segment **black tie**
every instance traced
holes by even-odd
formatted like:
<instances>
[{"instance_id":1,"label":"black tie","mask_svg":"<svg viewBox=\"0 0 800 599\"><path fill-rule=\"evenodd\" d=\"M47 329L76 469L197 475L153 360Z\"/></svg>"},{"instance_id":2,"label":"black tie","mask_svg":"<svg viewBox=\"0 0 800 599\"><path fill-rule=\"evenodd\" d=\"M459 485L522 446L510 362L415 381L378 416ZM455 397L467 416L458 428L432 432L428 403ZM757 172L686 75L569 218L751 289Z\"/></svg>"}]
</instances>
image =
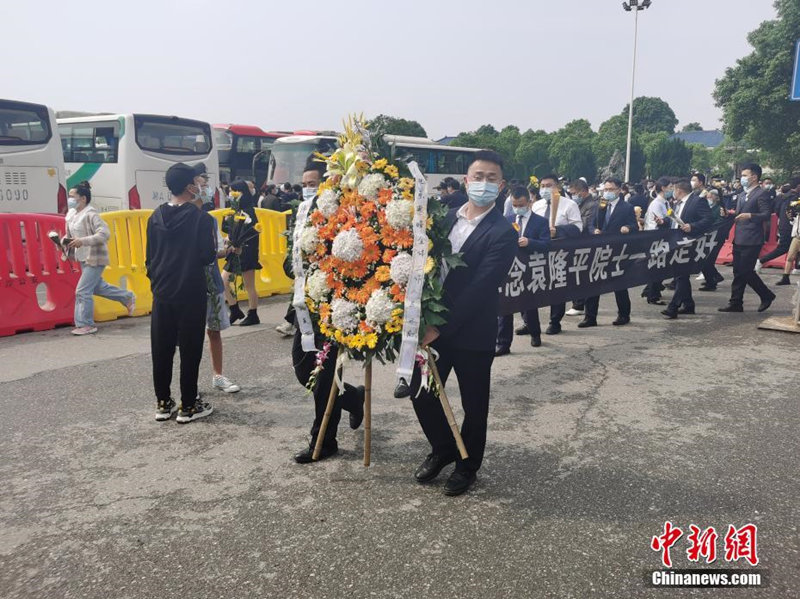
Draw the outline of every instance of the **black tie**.
<instances>
[{"instance_id":1,"label":"black tie","mask_svg":"<svg viewBox=\"0 0 800 599\"><path fill-rule=\"evenodd\" d=\"M523 226L522 228L523 222L523 216L518 214L517 219L517 223L519 230L519 236L521 237L523 234Z\"/></svg>"},{"instance_id":2,"label":"black tie","mask_svg":"<svg viewBox=\"0 0 800 599\"><path fill-rule=\"evenodd\" d=\"M544 214L544 218L548 220L548 224L549 222L551 209L551 205L550 200L547 200L547 206Z\"/></svg>"}]
</instances>

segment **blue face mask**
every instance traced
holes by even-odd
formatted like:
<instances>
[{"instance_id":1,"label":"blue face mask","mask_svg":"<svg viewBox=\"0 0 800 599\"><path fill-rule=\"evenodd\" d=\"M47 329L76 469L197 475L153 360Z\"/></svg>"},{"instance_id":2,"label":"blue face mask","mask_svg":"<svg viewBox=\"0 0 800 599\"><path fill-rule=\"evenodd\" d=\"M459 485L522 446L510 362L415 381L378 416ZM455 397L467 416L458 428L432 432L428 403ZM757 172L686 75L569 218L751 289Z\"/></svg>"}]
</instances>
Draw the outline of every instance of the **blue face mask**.
<instances>
[{"instance_id":1,"label":"blue face mask","mask_svg":"<svg viewBox=\"0 0 800 599\"><path fill-rule=\"evenodd\" d=\"M211 192L211 188L206 185L200 187L200 192L199 196L204 203L209 203L213 200L213 196Z\"/></svg>"},{"instance_id":2,"label":"blue face mask","mask_svg":"<svg viewBox=\"0 0 800 599\"><path fill-rule=\"evenodd\" d=\"M749 187L749 177L743 176L742 176L740 180L742 187L746 189Z\"/></svg>"},{"instance_id":3,"label":"blue face mask","mask_svg":"<svg viewBox=\"0 0 800 599\"><path fill-rule=\"evenodd\" d=\"M78 201L76 198L70 197L67 200L67 205L69 209L76 209L78 205Z\"/></svg>"},{"instance_id":4,"label":"blue face mask","mask_svg":"<svg viewBox=\"0 0 800 599\"><path fill-rule=\"evenodd\" d=\"M541 188L540 190L540 194L541 198L549 202L552 198L552 192L551 188Z\"/></svg>"},{"instance_id":5,"label":"blue face mask","mask_svg":"<svg viewBox=\"0 0 800 599\"><path fill-rule=\"evenodd\" d=\"M664 192L664 196L666 200L672 199L674 194L673 190L669 190Z\"/></svg>"},{"instance_id":6,"label":"blue face mask","mask_svg":"<svg viewBox=\"0 0 800 599\"><path fill-rule=\"evenodd\" d=\"M526 205L522 207L513 207L513 212L518 216L523 216L523 217L527 215L529 211L529 209Z\"/></svg>"},{"instance_id":7,"label":"blue face mask","mask_svg":"<svg viewBox=\"0 0 800 599\"><path fill-rule=\"evenodd\" d=\"M491 204L497 199L499 192L499 184L484 181L478 182L468 182L467 193L469 198L472 203L479 207L485 207Z\"/></svg>"},{"instance_id":8,"label":"blue face mask","mask_svg":"<svg viewBox=\"0 0 800 599\"><path fill-rule=\"evenodd\" d=\"M612 191L605 191L603 195L603 197L605 200L610 202L615 200L617 197L617 193Z\"/></svg>"}]
</instances>

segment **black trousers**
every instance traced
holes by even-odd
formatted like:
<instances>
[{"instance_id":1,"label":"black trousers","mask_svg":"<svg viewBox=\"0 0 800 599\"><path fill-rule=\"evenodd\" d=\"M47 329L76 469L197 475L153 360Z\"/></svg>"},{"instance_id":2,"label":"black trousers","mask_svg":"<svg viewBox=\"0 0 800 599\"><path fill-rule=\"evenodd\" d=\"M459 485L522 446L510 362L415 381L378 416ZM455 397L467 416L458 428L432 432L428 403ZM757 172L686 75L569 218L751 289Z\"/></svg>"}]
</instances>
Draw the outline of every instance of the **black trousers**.
<instances>
[{"instance_id":1,"label":"black trousers","mask_svg":"<svg viewBox=\"0 0 800 599\"><path fill-rule=\"evenodd\" d=\"M721 275L716 267L716 261L732 228L732 223L722 225L718 231L717 236L718 243L706 260L701 270L705 280L705 286L711 288L716 288Z\"/></svg>"},{"instance_id":2,"label":"black trousers","mask_svg":"<svg viewBox=\"0 0 800 599\"><path fill-rule=\"evenodd\" d=\"M198 390L198 375L204 344L206 325L206 299L203 295L203 303L179 304L163 303L154 299L151 318L151 347L153 370L153 379L156 398L160 401L170 400L173 363L176 346L180 349L180 380L181 402L184 409L191 408L195 402Z\"/></svg>"},{"instance_id":3,"label":"black trousers","mask_svg":"<svg viewBox=\"0 0 800 599\"><path fill-rule=\"evenodd\" d=\"M730 305L742 306L745 289L748 285L758 294L762 301L772 298L773 294L767 287L754 269L762 246L745 246L734 244L733 249L733 281L731 285L731 292Z\"/></svg>"},{"instance_id":4,"label":"black trousers","mask_svg":"<svg viewBox=\"0 0 800 599\"><path fill-rule=\"evenodd\" d=\"M500 347L510 347L513 339L514 330L514 314L503 316L498 317L498 332L496 344ZM523 321L529 329L531 336L541 336L541 327L537 308L522 313Z\"/></svg>"},{"instance_id":5,"label":"black trousers","mask_svg":"<svg viewBox=\"0 0 800 599\"><path fill-rule=\"evenodd\" d=\"M779 240L777 247L773 251L766 254L760 258L761 263L764 264L778 257L788 253L792 239L791 234L787 235L782 235Z\"/></svg>"},{"instance_id":6,"label":"black trousers","mask_svg":"<svg viewBox=\"0 0 800 599\"><path fill-rule=\"evenodd\" d=\"M566 306L565 302L560 304L555 304L550 306L550 324L560 328L562 320L566 312ZM584 304L585 306L585 300L582 300ZM573 302L573 308L575 305Z\"/></svg>"},{"instance_id":7,"label":"black trousers","mask_svg":"<svg viewBox=\"0 0 800 599\"><path fill-rule=\"evenodd\" d=\"M618 310L618 316L630 318L631 302L628 289L618 291L614 292ZM585 310L585 319L590 320L596 320L599 308L599 296L595 296L586 299Z\"/></svg>"},{"instance_id":8,"label":"black trousers","mask_svg":"<svg viewBox=\"0 0 800 599\"><path fill-rule=\"evenodd\" d=\"M323 370L319 373L312 392L315 406L315 415L311 430L311 438L310 447L314 447L322 422L327 404L330 391L334 378L334 370L338 353L337 347L333 345L323 366ZM342 409L352 412L358 409L362 405L360 393L354 386L344 383L344 394L337 395L323 442L324 447L334 449L338 448L336 437L339 421L340 423ZM316 364L316 352L304 352L302 348L300 331L298 329L293 337L292 356L295 374L297 379L304 387L307 383ZM315 339L316 347L321 349L325 339L318 334Z\"/></svg>"},{"instance_id":9,"label":"black trousers","mask_svg":"<svg viewBox=\"0 0 800 599\"><path fill-rule=\"evenodd\" d=\"M458 456L456 460L456 469L462 472L477 472L482 463L486 443L488 416L491 368L495 354L491 351L472 351L455 348L439 341L432 345L439 353L437 367L444 385L453 370L456 375L461 395L462 406L465 414L461 429L461 433L469 458L465 460L460 459L452 432L448 424L440 401L431 388L415 397L419 388L420 378L419 368L415 367L411 385L413 406L422 428L435 454L446 456Z\"/></svg>"},{"instance_id":10,"label":"black trousers","mask_svg":"<svg viewBox=\"0 0 800 599\"><path fill-rule=\"evenodd\" d=\"M574 300L572 303L572 309L579 310L583 311L585 308L585 301L586 300L583 299L579 300Z\"/></svg>"},{"instance_id":11,"label":"black trousers","mask_svg":"<svg viewBox=\"0 0 800 599\"><path fill-rule=\"evenodd\" d=\"M692 294L692 288L690 278L687 274L684 276L675 277L675 290L672 298L668 306L668 310L675 312L683 305L686 309L693 310L695 307L695 303Z\"/></svg>"}]
</instances>

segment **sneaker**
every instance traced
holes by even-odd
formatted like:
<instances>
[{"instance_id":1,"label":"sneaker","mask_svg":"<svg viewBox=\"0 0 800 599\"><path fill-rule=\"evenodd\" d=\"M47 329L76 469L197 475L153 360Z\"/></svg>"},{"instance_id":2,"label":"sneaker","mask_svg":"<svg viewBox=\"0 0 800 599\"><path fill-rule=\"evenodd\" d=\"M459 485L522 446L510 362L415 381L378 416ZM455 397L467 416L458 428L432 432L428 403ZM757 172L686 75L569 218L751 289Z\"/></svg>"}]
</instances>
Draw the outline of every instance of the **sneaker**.
<instances>
[{"instance_id":1,"label":"sneaker","mask_svg":"<svg viewBox=\"0 0 800 599\"><path fill-rule=\"evenodd\" d=\"M135 296L132 296L130 300L126 305L129 317L133 317L136 307L136 300Z\"/></svg>"},{"instance_id":2,"label":"sneaker","mask_svg":"<svg viewBox=\"0 0 800 599\"><path fill-rule=\"evenodd\" d=\"M72 330L71 334L78 336L82 336L94 334L98 331L97 327L91 326L86 326L82 327L79 327Z\"/></svg>"},{"instance_id":3,"label":"sneaker","mask_svg":"<svg viewBox=\"0 0 800 599\"><path fill-rule=\"evenodd\" d=\"M202 401L198 395L194 405L187 409L181 407L176 418L176 422L181 423L188 423L210 415L213 411L213 407L209 403Z\"/></svg>"},{"instance_id":4,"label":"sneaker","mask_svg":"<svg viewBox=\"0 0 800 599\"><path fill-rule=\"evenodd\" d=\"M795 269L792 270L790 274L793 275L800 275L800 269L795 268Z\"/></svg>"},{"instance_id":5,"label":"sneaker","mask_svg":"<svg viewBox=\"0 0 800 599\"><path fill-rule=\"evenodd\" d=\"M157 401L157 408L155 416L156 421L165 421L170 419L173 413L178 412L178 407L174 400L170 399L166 401Z\"/></svg>"},{"instance_id":6,"label":"sneaker","mask_svg":"<svg viewBox=\"0 0 800 599\"><path fill-rule=\"evenodd\" d=\"M235 384L229 379L223 375L214 375L212 384L214 388L220 389L227 393L235 393L240 391L240 386Z\"/></svg>"},{"instance_id":7,"label":"sneaker","mask_svg":"<svg viewBox=\"0 0 800 599\"><path fill-rule=\"evenodd\" d=\"M296 329L295 325L287 322L285 322L275 327L275 330L282 335L286 337L294 336Z\"/></svg>"},{"instance_id":8,"label":"sneaker","mask_svg":"<svg viewBox=\"0 0 800 599\"><path fill-rule=\"evenodd\" d=\"M584 311L573 308L568 309L565 314L568 316L573 316L584 315Z\"/></svg>"},{"instance_id":9,"label":"sneaker","mask_svg":"<svg viewBox=\"0 0 800 599\"><path fill-rule=\"evenodd\" d=\"M761 273L762 271L763 266L759 259L757 261L754 269L756 273Z\"/></svg>"},{"instance_id":10,"label":"sneaker","mask_svg":"<svg viewBox=\"0 0 800 599\"><path fill-rule=\"evenodd\" d=\"M705 277L701 272L696 278L695 276L695 281L705 281Z\"/></svg>"}]
</instances>

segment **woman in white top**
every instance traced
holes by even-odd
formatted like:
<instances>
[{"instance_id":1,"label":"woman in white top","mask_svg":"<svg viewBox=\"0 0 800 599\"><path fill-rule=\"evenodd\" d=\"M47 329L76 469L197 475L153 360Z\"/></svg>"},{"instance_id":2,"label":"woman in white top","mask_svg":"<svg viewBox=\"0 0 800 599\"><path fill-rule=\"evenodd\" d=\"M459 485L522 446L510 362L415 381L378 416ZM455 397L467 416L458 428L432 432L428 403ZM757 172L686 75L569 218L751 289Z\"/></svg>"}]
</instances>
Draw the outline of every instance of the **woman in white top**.
<instances>
[{"instance_id":1,"label":"woman in white top","mask_svg":"<svg viewBox=\"0 0 800 599\"><path fill-rule=\"evenodd\" d=\"M83 181L69 191L68 205L69 209L66 218L66 230L70 255L81 264L82 273L76 289L74 319L76 328L71 333L79 336L97 333L93 316L94 307L93 300L94 295L117 301L126 307L131 317L135 311L135 297L133 293L108 284L102 278L102 274L109 262L107 242L110 236L109 229L95 208L89 205L91 201L91 189L88 181Z\"/></svg>"}]
</instances>

